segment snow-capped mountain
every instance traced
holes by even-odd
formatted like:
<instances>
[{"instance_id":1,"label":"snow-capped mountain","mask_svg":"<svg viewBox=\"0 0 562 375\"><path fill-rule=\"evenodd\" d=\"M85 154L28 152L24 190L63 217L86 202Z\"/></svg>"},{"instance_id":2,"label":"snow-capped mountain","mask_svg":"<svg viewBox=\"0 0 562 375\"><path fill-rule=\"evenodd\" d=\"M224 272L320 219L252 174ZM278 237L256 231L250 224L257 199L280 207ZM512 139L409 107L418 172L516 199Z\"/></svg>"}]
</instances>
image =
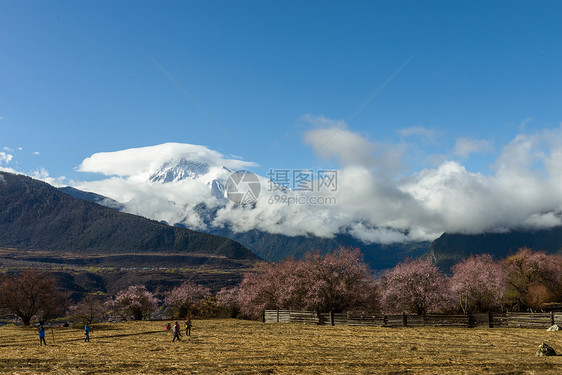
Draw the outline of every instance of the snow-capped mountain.
<instances>
[{"instance_id":1,"label":"snow-capped mountain","mask_svg":"<svg viewBox=\"0 0 562 375\"><path fill-rule=\"evenodd\" d=\"M393 229L382 215L388 210L396 216L396 207L385 207L385 200L359 199L365 192L356 190L364 186L378 185L376 180L370 179L365 170L352 168L338 173L338 186L328 188L319 183L320 179L311 180L310 187L290 189L277 178L271 178L279 184L259 175L232 172L252 169L257 164L225 156L204 146L175 143L166 143L160 145L94 154L83 161L79 167L80 171L103 174L105 179L83 182L74 187L109 197L123 204L127 212L195 230L212 231L226 229L235 233L245 233L251 231L266 232L275 235L333 238L337 234L349 232L361 241L385 243L404 242L409 240L405 230L407 223L397 219L391 222L399 228ZM292 183L288 186L298 186L294 171L281 170ZM383 225L371 224L370 219L382 221ZM230 194L226 195L227 186Z\"/></svg>"},{"instance_id":2,"label":"snow-capped mountain","mask_svg":"<svg viewBox=\"0 0 562 375\"><path fill-rule=\"evenodd\" d=\"M227 198L226 193L226 180L232 172L230 169L224 166L212 166L205 162L190 160L183 158L166 162L149 177L148 181L152 183L163 184L180 184L184 183L197 182L205 184L210 190L212 196L220 200Z\"/></svg>"},{"instance_id":3,"label":"snow-capped mountain","mask_svg":"<svg viewBox=\"0 0 562 375\"><path fill-rule=\"evenodd\" d=\"M176 182L187 179L195 179L208 173L210 168L208 163L196 161L188 160L182 158L176 161L167 162L158 170L149 177L149 182L166 183Z\"/></svg>"},{"instance_id":4,"label":"snow-capped mountain","mask_svg":"<svg viewBox=\"0 0 562 375\"><path fill-rule=\"evenodd\" d=\"M105 153L97 153L84 160L78 169L85 172L100 173L108 177L101 180L85 182L75 187L87 191L92 191L123 203L124 211L195 230L236 238L265 259L280 259L292 255L297 257L314 248L321 248L326 251L340 245L357 246L364 243L360 238L355 238L353 234L365 229L356 225L353 217L337 205L326 203L326 199L350 201L354 195L335 192L311 192L294 190L258 175L254 175L247 179L247 173L235 174L241 170L250 170L256 164L228 157L202 146L172 143L160 145ZM227 186L235 189L235 193L252 193L256 199L250 204L236 204L236 200L229 200L226 194ZM378 254L376 263L384 267L388 264L380 259L382 244L373 244L369 247L361 246L367 253ZM411 253L409 245L398 251L388 249L385 254L392 257L405 252L411 255L418 255L420 248ZM385 236L386 230L375 228ZM254 191L258 184L261 191ZM319 198L318 202L308 199ZM348 237L340 237L341 232Z\"/></svg>"}]
</instances>

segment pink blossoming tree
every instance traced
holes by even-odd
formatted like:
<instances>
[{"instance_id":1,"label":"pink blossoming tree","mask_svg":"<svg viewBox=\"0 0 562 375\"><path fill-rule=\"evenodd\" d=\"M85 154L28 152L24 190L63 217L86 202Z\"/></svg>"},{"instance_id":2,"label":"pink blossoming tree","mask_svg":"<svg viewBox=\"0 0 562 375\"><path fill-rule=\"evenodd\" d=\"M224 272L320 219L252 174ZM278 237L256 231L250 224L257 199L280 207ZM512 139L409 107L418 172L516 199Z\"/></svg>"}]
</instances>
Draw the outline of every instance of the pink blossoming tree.
<instances>
[{"instance_id":1,"label":"pink blossoming tree","mask_svg":"<svg viewBox=\"0 0 562 375\"><path fill-rule=\"evenodd\" d=\"M289 259L278 263L266 263L258 264L253 272L246 274L240 285L238 302L240 306L240 310L242 314L254 318L258 318L265 309L302 309L306 286L303 279L303 263L293 259Z\"/></svg>"},{"instance_id":2,"label":"pink blossoming tree","mask_svg":"<svg viewBox=\"0 0 562 375\"><path fill-rule=\"evenodd\" d=\"M384 310L397 313L404 312L422 315L429 312L447 308L452 304L451 293L446 281L435 265L423 260L407 260L399 264L393 269L386 273L382 281L382 305Z\"/></svg>"},{"instance_id":3,"label":"pink blossoming tree","mask_svg":"<svg viewBox=\"0 0 562 375\"><path fill-rule=\"evenodd\" d=\"M216 296L217 307L222 311L224 316L232 318L236 318L240 312L240 308L239 297L240 291L239 287L235 287L231 288L224 288L219 291Z\"/></svg>"},{"instance_id":4,"label":"pink blossoming tree","mask_svg":"<svg viewBox=\"0 0 562 375\"><path fill-rule=\"evenodd\" d=\"M152 312L156 310L159 300L142 285L130 286L126 289L119 291L114 299L107 302L106 306L120 315L125 321L132 317L134 320L141 320L144 318L148 318Z\"/></svg>"},{"instance_id":5,"label":"pink blossoming tree","mask_svg":"<svg viewBox=\"0 0 562 375\"><path fill-rule=\"evenodd\" d=\"M307 285L304 307L309 310L324 312L328 311L341 312L349 310L376 310L378 301L376 285L364 261L360 249L341 248L324 256L319 251L307 255L303 264L303 278Z\"/></svg>"},{"instance_id":6,"label":"pink blossoming tree","mask_svg":"<svg viewBox=\"0 0 562 375\"><path fill-rule=\"evenodd\" d=\"M502 299L506 286L503 271L501 265L494 261L489 254L482 254L484 255L472 256L458 263L452 268L453 274L450 280L451 289L455 292L463 312L479 312L493 310L501 307Z\"/></svg>"},{"instance_id":7,"label":"pink blossoming tree","mask_svg":"<svg viewBox=\"0 0 562 375\"><path fill-rule=\"evenodd\" d=\"M291 259L273 264L261 264L257 266L254 272L246 274L240 286L238 297L238 301L241 313L255 318L259 317L264 309L280 309L311 310L320 312L335 311L344 311L350 309L375 310L378 301L376 285L363 260L361 252L357 249L341 248L329 254L323 255L319 252L307 254L304 260L298 261Z\"/></svg>"},{"instance_id":8,"label":"pink blossoming tree","mask_svg":"<svg viewBox=\"0 0 562 375\"><path fill-rule=\"evenodd\" d=\"M191 282L186 282L181 285L173 289L166 294L165 303L171 316L183 318L197 310L201 309L201 305L203 301L211 296L210 288Z\"/></svg>"}]
</instances>

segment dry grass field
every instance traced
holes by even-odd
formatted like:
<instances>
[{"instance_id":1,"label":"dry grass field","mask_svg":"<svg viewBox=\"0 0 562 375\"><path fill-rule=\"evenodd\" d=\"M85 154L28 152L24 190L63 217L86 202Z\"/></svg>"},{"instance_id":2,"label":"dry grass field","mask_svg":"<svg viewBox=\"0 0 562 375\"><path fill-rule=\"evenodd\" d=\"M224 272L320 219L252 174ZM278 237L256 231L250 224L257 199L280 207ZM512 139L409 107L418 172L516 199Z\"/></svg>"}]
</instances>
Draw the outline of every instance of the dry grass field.
<instances>
[{"instance_id":1,"label":"dry grass field","mask_svg":"<svg viewBox=\"0 0 562 375\"><path fill-rule=\"evenodd\" d=\"M562 357L535 357L535 351L542 340L562 353L562 332L547 332L543 330L513 329L475 329L427 327L416 328L337 327L290 324L264 324L257 322L234 320L195 320L191 337L183 337L181 342L171 342L171 337L163 331L164 322L137 322L98 324L89 344L84 342L82 330L70 328L47 329L47 347L40 347L34 329L19 327L0 327L0 373L19 374L36 373L76 374L95 373L157 374L162 373L237 374L556 374L562 373Z\"/></svg>"}]
</instances>

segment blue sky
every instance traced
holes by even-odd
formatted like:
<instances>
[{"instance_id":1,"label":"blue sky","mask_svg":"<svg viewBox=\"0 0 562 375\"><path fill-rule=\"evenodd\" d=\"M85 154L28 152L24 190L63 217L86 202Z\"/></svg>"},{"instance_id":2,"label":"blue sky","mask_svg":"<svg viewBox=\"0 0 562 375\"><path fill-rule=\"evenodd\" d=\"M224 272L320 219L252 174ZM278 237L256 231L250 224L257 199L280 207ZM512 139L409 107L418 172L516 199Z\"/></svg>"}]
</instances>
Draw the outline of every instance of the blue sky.
<instances>
[{"instance_id":1,"label":"blue sky","mask_svg":"<svg viewBox=\"0 0 562 375\"><path fill-rule=\"evenodd\" d=\"M175 142L204 145L223 154L258 163L257 172L265 176L269 168L319 168L333 165L338 158L319 160L303 139L306 132L322 126L347 123L346 129L380 145L403 145L406 169L410 172L433 166L437 160L458 160L470 171L488 174L502 150L517 134L557 128L562 121L562 3L557 1L467 1L267 2L227 1L183 2L96 1L0 1L0 147L5 154L0 164L28 174L43 167L51 176L87 180L95 176L75 170L84 159L95 153ZM459 138L474 146L474 152L459 152Z\"/></svg>"}]
</instances>

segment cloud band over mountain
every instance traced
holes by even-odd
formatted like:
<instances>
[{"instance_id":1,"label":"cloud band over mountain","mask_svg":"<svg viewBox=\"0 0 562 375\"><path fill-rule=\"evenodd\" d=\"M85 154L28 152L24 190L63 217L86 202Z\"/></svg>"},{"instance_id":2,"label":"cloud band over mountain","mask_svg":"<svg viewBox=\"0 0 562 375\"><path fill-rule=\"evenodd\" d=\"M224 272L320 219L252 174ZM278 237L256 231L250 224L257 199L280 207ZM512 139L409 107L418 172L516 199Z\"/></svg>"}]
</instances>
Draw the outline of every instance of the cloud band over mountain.
<instances>
[{"instance_id":1,"label":"cloud band over mountain","mask_svg":"<svg viewBox=\"0 0 562 375\"><path fill-rule=\"evenodd\" d=\"M235 231L259 230L290 235L313 234L320 237L329 237L342 232L347 232L366 242L392 243L413 240L432 240L444 232L472 233L499 232L517 228L545 228L562 224L562 128L541 131L533 134L520 134L503 147L489 174L471 172L457 160L443 156L437 166L406 173L403 161L409 148L402 144L380 144L343 128L340 123L324 119L324 128L307 131L303 140L312 147L320 157L335 161L339 165L336 191L313 192L289 191L284 193L266 188L268 179L261 177L264 188L254 205L238 206L226 199L219 185L225 181L231 171L252 168L256 163L227 158L218 152L203 146L174 143L95 154L83 161L79 167L79 171L100 173L107 177L94 181L74 181L72 186L107 196L125 204L127 211L173 224L180 223L194 229L204 230L209 226L229 226ZM490 152L492 142L461 139L454 152L464 158L477 151ZM280 194L303 198L308 203L311 196L334 199L335 204L284 204L271 199ZM213 221L206 221L196 207L202 203L214 212ZM202 163L195 172L193 163ZM150 178L160 173L160 179Z\"/></svg>"}]
</instances>

